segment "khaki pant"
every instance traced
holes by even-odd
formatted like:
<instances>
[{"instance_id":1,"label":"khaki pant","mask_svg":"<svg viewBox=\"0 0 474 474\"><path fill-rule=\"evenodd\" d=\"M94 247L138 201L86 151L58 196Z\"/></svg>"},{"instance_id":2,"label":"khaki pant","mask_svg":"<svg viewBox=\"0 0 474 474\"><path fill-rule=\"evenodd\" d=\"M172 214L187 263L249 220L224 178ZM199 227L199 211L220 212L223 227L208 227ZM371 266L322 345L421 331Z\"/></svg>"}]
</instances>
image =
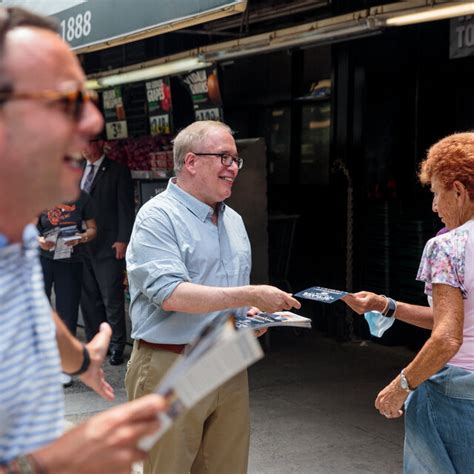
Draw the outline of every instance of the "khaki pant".
<instances>
[{"instance_id":1,"label":"khaki pant","mask_svg":"<svg viewBox=\"0 0 474 474\"><path fill-rule=\"evenodd\" d=\"M144 474L240 474L247 473L249 442L249 399L247 374L245 370L227 382L202 400L193 408L183 416L176 420L171 429L153 447L144 463ZM154 349L140 345L135 341L125 380L125 384L129 400L135 399L152 392L162 377L179 355L173 353Z\"/></svg>"}]
</instances>

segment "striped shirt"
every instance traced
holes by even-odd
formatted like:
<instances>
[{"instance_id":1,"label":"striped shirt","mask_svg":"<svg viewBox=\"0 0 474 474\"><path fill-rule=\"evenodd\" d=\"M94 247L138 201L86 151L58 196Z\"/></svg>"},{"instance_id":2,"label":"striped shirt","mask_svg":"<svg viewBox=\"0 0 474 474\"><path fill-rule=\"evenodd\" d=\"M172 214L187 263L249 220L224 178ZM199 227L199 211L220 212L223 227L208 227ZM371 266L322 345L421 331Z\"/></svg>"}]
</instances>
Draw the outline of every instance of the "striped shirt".
<instances>
[{"instance_id":1,"label":"striped shirt","mask_svg":"<svg viewBox=\"0 0 474 474\"><path fill-rule=\"evenodd\" d=\"M59 355L55 337L55 328L49 303L45 295L41 268L39 264L36 229L31 225L26 227L23 236L23 243L8 244L4 239L0 241L0 464L7 462L19 455L30 452L56 439L63 432L64 414L64 398L60 376L61 372Z\"/></svg>"}]
</instances>

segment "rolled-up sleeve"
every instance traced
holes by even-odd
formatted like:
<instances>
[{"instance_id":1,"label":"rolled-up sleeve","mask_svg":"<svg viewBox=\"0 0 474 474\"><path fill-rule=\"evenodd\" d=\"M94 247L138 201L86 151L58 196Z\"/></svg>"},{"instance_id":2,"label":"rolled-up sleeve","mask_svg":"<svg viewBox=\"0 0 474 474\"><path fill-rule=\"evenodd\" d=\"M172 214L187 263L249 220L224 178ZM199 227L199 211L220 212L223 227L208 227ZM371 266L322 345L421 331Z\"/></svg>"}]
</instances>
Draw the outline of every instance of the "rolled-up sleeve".
<instances>
[{"instance_id":1,"label":"rolled-up sleeve","mask_svg":"<svg viewBox=\"0 0 474 474\"><path fill-rule=\"evenodd\" d=\"M132 241L127 254L127 270L130 283L134 290L140 292L153 304L160 307L180 283L191 281L188 271L184 263L181 250L172 224L168 215L160 210L152 216L147 216L136 224Z\"/></svg>"}]
</instances>

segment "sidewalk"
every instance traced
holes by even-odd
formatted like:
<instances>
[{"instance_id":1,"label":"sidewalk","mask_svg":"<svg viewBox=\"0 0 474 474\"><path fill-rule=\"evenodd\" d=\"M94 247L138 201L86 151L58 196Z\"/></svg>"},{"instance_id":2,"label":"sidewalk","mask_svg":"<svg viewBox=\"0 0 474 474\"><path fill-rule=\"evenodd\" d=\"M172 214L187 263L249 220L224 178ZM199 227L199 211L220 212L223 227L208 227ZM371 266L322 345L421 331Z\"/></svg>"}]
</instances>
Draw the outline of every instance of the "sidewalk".
<instances>
[{"instance_id":1,"label":"sidewalk","mask_svg":"<svg viewBox=\"0 0 474 474\"><path fill-rule=\"evenodd\" d=\"M371 343L338 343L314 332L298 337L289 328L273 330L271 351L265 358L250 369L252 429L249 474L290 474L389 473L402 472L403 419L385 420L373 407L376 394L394 377L413 355L403 348L390 348ZM74 423L110 406L78 381L66 391L66 419ZM126 401L123 381L126 365L114 367L106 362L105 369L108 379L115 388L117 403Z\"/></svg>"}]
</instances>

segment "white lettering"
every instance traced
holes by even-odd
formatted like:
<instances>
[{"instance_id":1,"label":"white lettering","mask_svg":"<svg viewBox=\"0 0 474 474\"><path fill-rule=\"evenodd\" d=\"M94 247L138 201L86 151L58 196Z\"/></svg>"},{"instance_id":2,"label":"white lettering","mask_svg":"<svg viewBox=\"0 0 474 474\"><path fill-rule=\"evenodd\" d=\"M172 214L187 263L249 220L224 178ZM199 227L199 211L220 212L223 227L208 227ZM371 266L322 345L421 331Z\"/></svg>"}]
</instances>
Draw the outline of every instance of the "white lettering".
<instances>
[{"instance_id":1,"label":"white lettering","mask_svg":"<svg viewBox=\"0 0 474 474\"><path fill-rule=\"evenodd\" d=\"M70 17L60 22L62 36L66 41L70 42L76 39L76 40L89 35L92 29L92 14L89 10L83 13L85 14L80 13L75 16Z\"/></svg>"},{"instance_id":2,"label":"white lettering","mask_svg":"<svg viewBox=\"0 0 474 474\"><path fill-rule=\"evenodd\" d=\"M466 26L465 36L465 45L470 47L474 45L474 25L472 24L470 24Z\"/></svg>"},{"instance_id":3,"label":"white lettering","mask_svg":"<svg viewBox=\"0 0 474 474\"><path fill-rule=\"evenodd\" d=\"M459 49L463 48L463 37L465 28L464 25L462 25L455 28L455 29L457 36L457 48Z\"/></svg>"},{"instance_id":4,"label":"white lettering","mask_svg":"<svg viewBox=\"0 0 474 474\"><path fill-rule=\"evenodd\" d=\"M208 91L207 79L205 82L193 84L189 84L189 86L191 90L193 95L198 94L205 93L209 92Z\"/></svg>"}]
</instances>

